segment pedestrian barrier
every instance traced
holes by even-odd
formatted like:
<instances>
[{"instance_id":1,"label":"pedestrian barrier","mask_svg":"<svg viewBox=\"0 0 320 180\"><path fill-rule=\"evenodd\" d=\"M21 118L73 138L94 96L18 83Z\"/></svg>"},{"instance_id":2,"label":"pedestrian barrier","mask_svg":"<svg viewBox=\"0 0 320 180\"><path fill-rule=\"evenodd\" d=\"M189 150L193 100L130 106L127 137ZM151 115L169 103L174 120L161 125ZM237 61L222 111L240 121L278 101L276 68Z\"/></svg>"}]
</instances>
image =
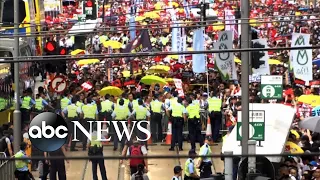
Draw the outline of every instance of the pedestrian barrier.
<instances>
[{"instance_id":1,"label":"pedestrian barrier","mask_svg":"<svg viewBox=\"0 0 320 180\"><path fill-rule=\"evenodd\" d=\"M13 161L6 160L4 161L0 161L0 179L3 180L15 180L15 174L14 176L15 166L15 162ZM6 154L4 152L0 152L0 157L6 158Z\"/></svg>"}]
</instances>

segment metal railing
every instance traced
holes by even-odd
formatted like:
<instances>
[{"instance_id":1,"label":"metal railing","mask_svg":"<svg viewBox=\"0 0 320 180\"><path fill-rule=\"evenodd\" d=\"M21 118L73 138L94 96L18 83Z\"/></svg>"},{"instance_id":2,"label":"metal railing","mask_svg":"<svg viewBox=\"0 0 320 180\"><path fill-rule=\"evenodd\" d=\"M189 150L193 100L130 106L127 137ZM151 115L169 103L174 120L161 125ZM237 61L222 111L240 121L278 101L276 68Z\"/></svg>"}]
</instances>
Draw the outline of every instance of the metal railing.
<instances>
[{"instance_id":1,"label":"metal railing","mask_svg":"<svg viewBox=\"0 0 320 180\"><path fill-rule=\"evenodd\" d=\"M7 160L0 160L0 179L3 180L15 180L15 174L14 176L15 166L15 161ZM6 154L4 152L0 152L0 157L5 158L6 158Z\"/></svg>"}]
</instances>

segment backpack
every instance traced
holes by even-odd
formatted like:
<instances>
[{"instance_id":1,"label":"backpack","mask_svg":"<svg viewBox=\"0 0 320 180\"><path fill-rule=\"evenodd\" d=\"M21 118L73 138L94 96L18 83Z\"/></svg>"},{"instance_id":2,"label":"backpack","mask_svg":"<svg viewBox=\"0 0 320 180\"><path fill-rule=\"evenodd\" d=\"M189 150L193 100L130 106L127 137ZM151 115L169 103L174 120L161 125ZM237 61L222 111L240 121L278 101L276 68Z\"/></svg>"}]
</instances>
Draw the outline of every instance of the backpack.
<instances>
[{"instance_id":1,"label":"backpack","mask_svg":"<svg viewBox=\"0 0 320 180\"><path fill-rule=\"evenodd\" d=\"M130 153L131 157L137 156L141 156L143 155L141 149L141 145L137 146L133 145L130 148ZM134 158L130 159L130 167L136 167L140 164L144 164L144 159L140 158Z\"/></svg>"},{"instance_id":2,"label":"backpack","mask_svg":"<svg viewBox=\"0 0 320 180\"><path fill-rule=\"evenodd\" d=\"M7 137L8 136L4 136L0 138L0 152L5 152L7 149L7 144L5 140Z\"/></svg>"}]
</instances>

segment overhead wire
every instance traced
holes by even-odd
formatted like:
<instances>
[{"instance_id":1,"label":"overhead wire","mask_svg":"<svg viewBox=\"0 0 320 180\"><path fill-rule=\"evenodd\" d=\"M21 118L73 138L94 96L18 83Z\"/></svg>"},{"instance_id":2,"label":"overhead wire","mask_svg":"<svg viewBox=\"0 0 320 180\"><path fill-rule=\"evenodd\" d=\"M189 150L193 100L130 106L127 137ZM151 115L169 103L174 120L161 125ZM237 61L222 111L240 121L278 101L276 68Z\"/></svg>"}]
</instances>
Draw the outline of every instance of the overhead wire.
<instances>
[{"instance_id":1,"label":"overhead wire","mask_svg":"<svg viewBox=\"0 0 320 180\"><path fill-rule=\"evenodd\" d=\"M28 33L26 36L26 33L20 33L17 35L13 34L7 35L1 35L0 33L0 38L10 38L18 36L19 37L38 37L60 35L63 33L66 35L75 36L73 35L84 36L87 34L94 34L102 32L114 32L112 33L118 32L129 31L133 29L131 28L136 28L135 30L137 31L146 30L150 30L151 28L145 26L156 26L158 25L163 27L157 27L157 29L184 28L196 28L212 26L230 25L253 24L273 23L286 22L290 22L293 20L279 20L275 21L270 21L248 22L232 23L220 24L201 24L201 21L191 22L184 22L179 24L198 23L200 24L194 25L189 25L177 27L164 27L162 26L169 25L175 25L171 23L161 24L137 25L133 26L116 26L116 27L121 29L115 30L105 30L112 27L97 27L93 29L98 29L98 30L83 32L80 31L85 31L89 29L66 30L62 29L63 30L45 31L40 32ZM305 19L303 20L299 20L302 21L309 21L309 19ZM316 19L312 19L315 20L320 20L320 18ZM231 21L233 20L228 20Z\"/></svg>"},{"instance_id":2,"label":"overhead wire","mask_svg":"<svg viewBox=\"0 0 320 180\"><path fill-rule=\"evenodd\" d=\"M287 47L265 48L257 48L235 49L222 49L216 50L194 51L185 51L175 52L171 51L167 52L149 52L127 53L104 54L97 54L85 55L81 57L74 57L71 55L61 55L39 56L21 56L16 58L10 57L0 57L0 63L12 63L27 62L46 61L50 62L55 61L59 61L87 59L111 59L115 58L138 57L146 57L150 56L153 57L157 56L180 55L205 54L211 53L227 53L242 52L265 51L288 50L300 50L315 49L319 49L320 47L320 46L302 46L300 47ZM17 59L18 60L13 60L13 59Z\"/></svg>"}]
</instances>

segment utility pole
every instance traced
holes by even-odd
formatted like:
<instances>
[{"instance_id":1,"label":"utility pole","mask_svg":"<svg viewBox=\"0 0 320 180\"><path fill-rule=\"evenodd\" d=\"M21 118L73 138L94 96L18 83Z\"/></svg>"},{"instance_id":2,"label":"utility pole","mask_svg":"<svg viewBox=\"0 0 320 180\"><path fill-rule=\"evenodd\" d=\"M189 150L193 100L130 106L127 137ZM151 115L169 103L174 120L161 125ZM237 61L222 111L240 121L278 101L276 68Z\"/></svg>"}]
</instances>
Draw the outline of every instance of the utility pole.
<instances>
[{"instance_id":1,"label":"utility pole","mask_svg":"<svg viewBox=\"0 0 320 180\"><path fill-rule=\"evenodd\" d=\"M20 101L20 96L19 77L19 64L20 63L16 62L14 64L14 73L15 93L15 97L16 101L15 105L15 109L13 113L14 136L14 152L16 153L21 150L20 149L21 137L21 125L22 127L21 120ZM19 56L19 36L18 38L19 32L19 0L14 0L14 51L13 56L15 58L13 59L17 61Z\"/></svg>"},{"instance_id":2,"label":"utility pole","mask_svg":"<svg viewBox=\"0 0 320 180\"><path fill-rule=\"evenodd\" d=\"M249 63L250 56L249 58L249 52L241 52L241 62L242 60L241 71L242 75L241 76L241 83L242 101L241 105L242 109L242 118L241 116L242 124L242 139L241 143L242 147L242 154L248 154L248 150L249 130ZM241 0L241 49L249 49L251 44L249 34L250 34L249 15L249 8L250 4L249 0Z\"/></svg>"},{"instance_id":3,"label":"utility pole","mask_svg":"<svg viewBox=\"0 0 320 180\"><path fill-rule=\"evenodd\" d=\"M133 25L132 23L132 18L135 18L136 10L136 2L135 0L131 0L130 14L129 27L130 31L132 28L136 28L131 26ZM130 66L130 75L133 75L134 71L133 73L133 64L134 58L129 58ZM130 38L130 42L133 41L134 41L134 38L133 40L131 36ZM135 27L135 22L134 25Z\"/></svg>"}]
</instances>

